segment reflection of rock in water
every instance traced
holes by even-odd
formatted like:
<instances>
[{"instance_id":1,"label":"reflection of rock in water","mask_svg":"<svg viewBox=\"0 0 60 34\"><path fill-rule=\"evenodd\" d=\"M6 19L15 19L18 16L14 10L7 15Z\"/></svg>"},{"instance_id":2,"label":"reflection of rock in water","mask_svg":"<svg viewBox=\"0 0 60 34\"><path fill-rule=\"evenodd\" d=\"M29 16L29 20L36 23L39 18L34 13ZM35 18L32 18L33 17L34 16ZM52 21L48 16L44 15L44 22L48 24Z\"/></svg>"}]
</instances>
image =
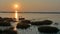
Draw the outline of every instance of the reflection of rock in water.
<instances>
[{"instance_id":1,"label":"reflection of rock in water","mask_svg":"<svg viewBox=\"0 0 60 34\"><path fill-rule=\"evenodd\" d=\"M15 14L16 21L13 25L15 31L16 29L16 27L19 21L18 16L18 11L16 9Z\"/></svg>"}]
</instances>

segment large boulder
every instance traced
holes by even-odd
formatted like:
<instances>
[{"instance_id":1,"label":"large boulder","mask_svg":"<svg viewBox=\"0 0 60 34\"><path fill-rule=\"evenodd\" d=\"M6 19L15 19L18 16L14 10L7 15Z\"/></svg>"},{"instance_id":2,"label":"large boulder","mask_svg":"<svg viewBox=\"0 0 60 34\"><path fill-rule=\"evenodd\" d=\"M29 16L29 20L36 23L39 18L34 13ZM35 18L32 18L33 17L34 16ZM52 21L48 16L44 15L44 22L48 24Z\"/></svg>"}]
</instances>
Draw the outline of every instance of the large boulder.
<instances>
[{"instance_id":1,"label":"large boulder","mask_svg":"<svg viewBox=\"0 0 60 34\"><path fill-rule=\"evenodd\" d=\"M49 25L53 23L53 22L49 20L45 20L43 21L39 21L31 22L31 25Z\"/></svg>"},{"instance_id":2,"label":"large boulder","mask_svg":"<svg viewBox=\"0 0 60 34\"><path fill-rule=\"evenodd\" d=\"M40 26L39 28L38 26L38 31L42 33L56 33L60 30L58 28L51 26Z\"/></svg>"}]
</instances>

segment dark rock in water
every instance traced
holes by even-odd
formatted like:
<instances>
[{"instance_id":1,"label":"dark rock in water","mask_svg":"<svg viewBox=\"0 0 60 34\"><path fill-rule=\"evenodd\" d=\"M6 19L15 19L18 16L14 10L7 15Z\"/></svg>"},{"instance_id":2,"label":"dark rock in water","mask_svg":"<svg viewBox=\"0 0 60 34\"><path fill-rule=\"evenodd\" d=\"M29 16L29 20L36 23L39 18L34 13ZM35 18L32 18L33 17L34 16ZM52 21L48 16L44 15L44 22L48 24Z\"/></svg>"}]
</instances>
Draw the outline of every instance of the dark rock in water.
<instances>
[{"instance_id":1,"label":"dark rock in water","mask_svg":"<svg viewBox=\"0 0 60 34\"><path fill-rule=\"evenodd\" d=\"M56 33L60 30L58 28L51 26L42 26L38 28L38 31L42 33Z\"/></svg>"},{"instance_id":2,"label":"dark rock in water","mask_svg":"<svg viewBox=\"0 0 60 34\"><path fill-rule=\"evenodd\" d=\"M19 18L20 22L20 23L17 24L17 28L24 29L26 29L30 27L29 23L30 25L30 20L25 20L25 18Z\"/></svg>"},{"instance_id":3,"label":"dark rock in water","mask_svg":"<svg viewBox=\"0 0 60 34\"><path fill-rule=\"evenodd\" d=\"M24 29L26 29L30 27L31 26L27 24L23 24L19 23L17 24L17 28Z\"/></svg>"},{"instance_id":4,"label":"dark rock in water","mask_svg":"<svg viewBox=\"0 0 60 34\"><path fill-rule=\"evenodd\" d=\"M0 34L17 34L17 30L13 30L15 29L12 27L10 28L9 28L2 30L0 28Z\"/></svg>"},{"instance_id":5,"label":"dark rock in water","mask_svg":"<svg viewBox=\"0 0 60 34\"><path fill-rule=\"evenodd\" d=\"M4 30L3 34L4 33L9 34L17 34L17 32L12 30Z\"/></svg>"},{"instance_id":6,"label":"dark rock in water","mask_svg":"<svg viewBox=\"0 0 60 34\"><path fill-rule=\"evenodd\" d=\"M30 20L26 20L25 18L19 18L20 23L24 23L29 24L31 23Z\"/></svg>"},{"instance_id":7,"label":"dark rock in water","mask_svg":"<svg viewBox=\"0 0 60 34\"><path fill-rule=\"evenodd\" d=\"M55 23L54 25L59 25L59 23Z\"/></svg>"},{"instance_id":8,"label":"dark rock in water","mask_svg":"<svg viewBox=\"0 0 60 34\"><path fill-rule=\"evenodd\" d=\"M0 29L0 34L2 34L3 30Z\"/></svg>"},{"instance_id":9,"label":"dark rock in water","mask_svg":"<svg viewBox=\"0 0 60 34\"><path fill-rule=\"evenodd\" d=\"M31 25L42 25L42 22L41 21L37 21L35 22L31 22Z\"/></svg>"},{"instance_id":10,"label":"dark rock in water","mask_svg":"<svg viewBox=\"0 0 60 34\"><path fill-rule=\"evenodd\" d=\"M43 20L45 21L41 21L31 22L31 25L49 25L53 23L52 21L48 20Z\"/></svg>"},{"instance_id":11,"label":"dark rock in water","mask_svg":"<svg viewBox=\"0 0 60 34\"><path fill-rule=\"evenodd\" d=\"M19 18L19 20L25 20L25 18Z\"/></svg>"},{"instance_id":12,"label":"dark rock in water","mask_svg":"<svg viewBox=\"0 0 60 34\"><path fill-rule=\"evenodd\" d=\"M10 21L12 21L12 19L10 18L1 18L0 16L0 26L11 26Z\"/></svg>"},{"instance_id":13,"label":"dark rock in water","mask_svg":"<svg viewBox=\"0 0 60 34\"><path fill-rule=\"evenodd\" d=\"M12 25L8 22L1 22L0 20L0 26L10 26Z\"/></svg>"},{"instance_id":14,"label":"dark rock in water","mask_svg":"<svg viewBox=\"0 0 60 34\"><path fill-rule=\"evenodd\" d=\"M30 24L31 23L30 20L22 20L21 23Z\"/></svg>"},{"instance_id":15,"label":"dark rock in water","mask_svg":"<svg viewBox=\"0 0 60 34\"><path fill-rule=\"evenodd\" d=\"M48 25L49 25L53 23L51 20L45 20L41 22L45 24Z\"/></svg>"},{"instance_id":16,"label":"dark rock in water","mask_svg":"<svg viewBox=\"0 0 60 34\"><path fill-rule=\"evenodd\" d=\"M3 33L8 34L17 34L17 31L13 29L15 28L10 28L5 30L4 29Z\"/></svg>"}]
</instances>

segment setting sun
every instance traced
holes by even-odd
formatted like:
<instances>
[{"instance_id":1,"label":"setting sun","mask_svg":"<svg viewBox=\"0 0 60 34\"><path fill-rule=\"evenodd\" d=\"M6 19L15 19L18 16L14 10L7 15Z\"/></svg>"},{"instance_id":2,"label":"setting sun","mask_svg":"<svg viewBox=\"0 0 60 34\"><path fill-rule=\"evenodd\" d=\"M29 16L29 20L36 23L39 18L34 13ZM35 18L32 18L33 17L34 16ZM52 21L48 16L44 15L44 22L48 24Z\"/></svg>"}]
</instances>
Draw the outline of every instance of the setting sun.
<instances>
[{"instance_id":1,"label":"setting sun","mask_svg":"<svg viewBox=\"0 0 60 34\"><path fill-rule=\"evenodd\" d=\"M17 3L16 5L14 5L15 8L19 8L18 7Z\"/></svg>"},{"instance_id":2,"label":"setting sun","mask_svg":"<svg viewBox=\"0 0 60 34\"><path fill-rule=\"evenodd\" d=\"M15 3L17 4L12 4L13 6L13 10L17 10L18 11L22 10L22 5L19 3Z\"/></svg>"}]
</instances>

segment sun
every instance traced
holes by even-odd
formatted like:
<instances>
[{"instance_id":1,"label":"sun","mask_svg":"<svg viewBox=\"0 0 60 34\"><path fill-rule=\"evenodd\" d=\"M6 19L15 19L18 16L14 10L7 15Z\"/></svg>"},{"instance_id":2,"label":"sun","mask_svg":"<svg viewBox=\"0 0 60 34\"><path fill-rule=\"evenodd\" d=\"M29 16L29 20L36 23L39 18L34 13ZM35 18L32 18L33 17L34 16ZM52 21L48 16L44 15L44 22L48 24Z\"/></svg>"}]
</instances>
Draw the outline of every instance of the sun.
<instances>
[{"instance_id":1,"label":"sun","mask_svg":"<svg viewBox=\"0 0 60 34\"><path fill-rule=\"evenodd\" d=\"M14 6L16 10L18 7L18 5L16 4Z\"/></svg>"},{"instance_id":2,"label":"sun","mask_svg":"<svg viewBox=\"0 0 60 34\"><path fill-rule=\"evenodd\" d=\"M11 4L13 5L12 8L14 10L22 11L20 10L22 10L22 4L20 3L13 3L15 4Z\"/></svg>"}]
</instances>

